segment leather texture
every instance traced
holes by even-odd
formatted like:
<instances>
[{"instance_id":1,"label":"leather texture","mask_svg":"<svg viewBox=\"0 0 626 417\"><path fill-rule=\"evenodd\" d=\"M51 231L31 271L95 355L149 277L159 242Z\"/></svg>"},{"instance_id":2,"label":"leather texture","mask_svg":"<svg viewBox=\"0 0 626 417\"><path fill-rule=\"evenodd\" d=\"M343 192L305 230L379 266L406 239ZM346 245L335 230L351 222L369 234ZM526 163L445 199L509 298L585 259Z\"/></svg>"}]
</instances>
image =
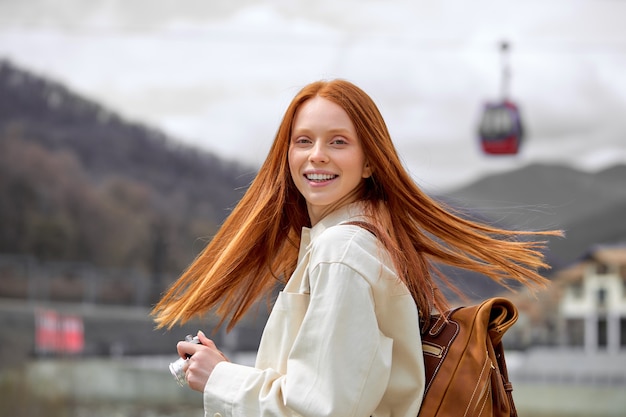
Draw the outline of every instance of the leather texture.
<instances>
[{"instance_id":1,"label":"leather texture","mask_svg":"<svg viewBox=\"0 0 626 417\"><path fill-rule=\"evenodd\" d=\"M448 311L442 315L432 315L429 324L422 329L422 342L424 353L426 376L426 390L418 417L517 417L512 395L512 386L509 380L501 337L514 324L518 317L518 311L512 302L504 298L491 298L478 305L458 308Z\"/></svg>"}]
</instances>

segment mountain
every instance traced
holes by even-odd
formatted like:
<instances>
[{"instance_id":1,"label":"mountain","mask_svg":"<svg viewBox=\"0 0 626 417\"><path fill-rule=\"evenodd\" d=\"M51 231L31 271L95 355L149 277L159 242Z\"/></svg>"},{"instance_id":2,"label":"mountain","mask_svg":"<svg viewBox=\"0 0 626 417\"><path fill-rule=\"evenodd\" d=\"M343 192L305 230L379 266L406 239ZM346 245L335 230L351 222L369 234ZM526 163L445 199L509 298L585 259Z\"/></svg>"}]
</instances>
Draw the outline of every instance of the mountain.
<instances>
[{"instance_id":1,"label":"mountain","mask_svg":"<svg viewBox=\"0 0 626 417\"><path fill-rule=\"evenodd\" d=\"M233 190L247 185L253 174L252 170L232 161L225 161L215 155L175 142L159 131L140 124L127 121L117 114L90 100L73 93L60 84L18 68L5 60L0 60L0 132L19 132L21 139L35 142L51 150L69 150L75 154L87 173L96 180L112 175L126 176L138 181L147 181L163 193L169 193L184 188L192 193L193 199L205 199L207 194L211 195L210 203L217 218L224 218L224 208L233 203Z\"/></svg>"},{"instance_id":2,"label":"mountain","mask_svg":"<svg viewBox=\"0 0 626 417\"><path fill-rule=\"evenodd\" d=\"M157 130L129 121L112 111L71 91L61 84L17 67L7 60L0 60L0 253L27 254L46 261L88 262L102 268L137 268L156 278L177 275L203 246L198 240L213 235L256 173L254 169L178 143Z\"/></svg>"},{"instance_id":3,"label":"mountain","mask_svg":"<svg viewBox=\"0 0 626 417\"><path fill-rule=\"evenodd\" d=\"M626 165L617 165L595 173L582 172L567 166L555 165L534 164L514 171L481 179L467 186L448 193L445 197L452 201L455 206L468 207L504 227L533 230L560 229L565 231L567 237L550 239L548 259L554 268L565 266L581 257L589 247L595 244L612 244L626 242Z\"/></svg>"}]
</instances>

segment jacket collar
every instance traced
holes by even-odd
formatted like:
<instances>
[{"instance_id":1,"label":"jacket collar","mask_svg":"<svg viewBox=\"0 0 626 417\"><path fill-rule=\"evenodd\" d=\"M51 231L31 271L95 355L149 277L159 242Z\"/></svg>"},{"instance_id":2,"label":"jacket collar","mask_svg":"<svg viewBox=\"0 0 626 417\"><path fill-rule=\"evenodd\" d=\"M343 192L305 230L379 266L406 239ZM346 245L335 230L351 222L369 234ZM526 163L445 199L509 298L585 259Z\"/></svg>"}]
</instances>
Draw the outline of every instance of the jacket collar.
<instances>
[{"instance_id":1,"label":"jacket collar","mask_svg":"<svg viewBox=\"0 0 626 417\"><path fill-rule=\"evenodd\" d=\"M311 242L315 240L319 235L329 228L345 222L362 218L364 211L363 202L355 202L342 207L341 207L322 218L316 225L311 228L305 227L302 229L300 249L300 257L307 250Z\"/></svg>"}]
</instances>

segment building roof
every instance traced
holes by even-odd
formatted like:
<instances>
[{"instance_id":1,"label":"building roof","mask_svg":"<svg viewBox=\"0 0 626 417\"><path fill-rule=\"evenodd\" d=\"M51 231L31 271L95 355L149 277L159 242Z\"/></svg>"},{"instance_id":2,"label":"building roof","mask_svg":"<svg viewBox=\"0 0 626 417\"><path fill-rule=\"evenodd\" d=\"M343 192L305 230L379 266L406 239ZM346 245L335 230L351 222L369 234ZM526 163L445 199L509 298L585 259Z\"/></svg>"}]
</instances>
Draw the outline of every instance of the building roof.
<instances>
[{"instance_id":1,"label":"building roof","mask_svg":"<svg viewBox=\"0 0 626 417\"><path fill-rule=\"evenodd\" d=\"M597 245L593 246L587 251L583 257L586 260L594 260L606 264L616 265L626 264L626 244L618 244L616 245Z\"/></svg>"}]
</instances>

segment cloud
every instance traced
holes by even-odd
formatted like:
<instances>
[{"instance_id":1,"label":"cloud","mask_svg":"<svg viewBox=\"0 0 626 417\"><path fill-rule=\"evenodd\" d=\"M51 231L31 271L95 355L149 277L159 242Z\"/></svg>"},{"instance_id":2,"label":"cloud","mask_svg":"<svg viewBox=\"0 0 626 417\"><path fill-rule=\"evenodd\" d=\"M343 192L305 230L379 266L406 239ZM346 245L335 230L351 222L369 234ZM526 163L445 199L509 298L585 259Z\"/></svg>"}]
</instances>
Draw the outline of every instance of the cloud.
<instances>
[{"instance_id":1,"label":"cloud","mask_svg":"<svg viewBox=\"0 0 626 417\"><path fill-rule=\"evenodd\" d=\"M0 3L0 53L33 70L49 76L129 117L159 127L178 139L259 166L270 145L283 112L294 93L304 84L320 78L348 78L364 88L378 103L401 154L414 175L429 188L448 188L464 183L490 172L512 169L537 160L563 162L593 170L606 162L625 161L626 109L626 31L620 17L626 14L626 2L519 2L490 0L433 2L377 1L367 2L323 0L314 2L264 1L206 2L202 0L186 1L184 8L174 2L105 0L86 3L76 0L64 0L53 3L30 0ZM488 158L479 151L475 128L484 102L500 97L500 60L497 47L502 38L511 39L512 97L520 104L529 135L521 154L513 158Z\"/></svg>"}]
</instances>

